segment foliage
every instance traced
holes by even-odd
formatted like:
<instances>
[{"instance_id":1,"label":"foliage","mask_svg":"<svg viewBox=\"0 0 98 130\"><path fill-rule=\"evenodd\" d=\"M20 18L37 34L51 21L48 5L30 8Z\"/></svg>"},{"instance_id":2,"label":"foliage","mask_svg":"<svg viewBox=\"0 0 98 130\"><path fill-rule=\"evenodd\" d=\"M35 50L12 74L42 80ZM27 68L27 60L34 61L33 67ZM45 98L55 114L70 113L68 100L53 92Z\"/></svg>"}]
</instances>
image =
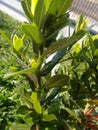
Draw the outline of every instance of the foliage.
<instances>
[{"instance_id":1,"label":"foliage","mask_svg":"<svg viewBox=\"0 0 98 130\"><path fill-rule=\"evenodd\" d=\"M98 129L97 122L97 104L98 106L97 97L97 81L98 75L97 73L98 69L97 64L98 48L97 44L98 40L98 35L92 37L87 27L87 22L82 15L79 18L72 36L57 39L58 34L61 29L66 26L70 25L73 21L69 21L68 17L69 15L67 11L72 4L72 0L38 0L22 0L21 2L25 13L28 19L28 23L23 23L21 27L22 33L23 31L23 36L14 35L12 40L11 45L13 49L12 53L16 61L20 64L13 66L16 68L11 72L5 74L3 78L4 82L15 79L19 82L18 87L16 87L15 91L19 98L19 102L15 111L16 117L20 117L21 120L15 120L15 125L12 126L12 129L22 128L21 126L22 122L26 126L32 130L70 130L74 129L78 130L87 129Z\"/></svg>"}]
</instances>

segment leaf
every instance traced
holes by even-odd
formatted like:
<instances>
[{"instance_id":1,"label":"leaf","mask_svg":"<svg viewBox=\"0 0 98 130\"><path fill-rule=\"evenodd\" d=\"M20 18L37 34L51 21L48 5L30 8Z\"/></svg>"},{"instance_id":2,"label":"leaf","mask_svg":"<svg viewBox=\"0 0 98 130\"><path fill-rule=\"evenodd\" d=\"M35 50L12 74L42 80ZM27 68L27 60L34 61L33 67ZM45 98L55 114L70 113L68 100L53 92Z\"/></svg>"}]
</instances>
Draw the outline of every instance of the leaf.
<instances>
[{"instance_id":1,"label":"leaf","mask_svg":"<svg viewBox=\"0 0 98 130\"><path fill-rule=\"evenodd\" d=\"M98 39L95 39L94 41L94 45L95 49L98 49Z\"/></svg>"},{"instance_id":2,"label":"leaf","mask_svg":"<svg viewBox=\"0 0 98 130\"><path fill-rule=\"evenodd\" d=\"M85 30L88 24L88 21L84 19L86 18L83 17L83 15L80 15L77 21L75 28L75 33L76 33L80 30Z\"/></svg>"},{"instance_id":3,"label":"leaf","mask_svg":"<svg viewBox=\"0 0 98 130\"><path fill-rule=\"evenodd\" d=\"M45 17L47 6L49 6L49 0L38 0L38 2L36 6L34 16L34 20L38 27L42 29L44 26L45 18L47 17ZM47 5L47 3L48 3L48 4Z\"/></svg>"},{"instance_id":4,"label":"leaf","mask_svg":"<svg viewBox=\"0 0 98 130\"><path fill-rule=\"evenodd\" d=\"M19 107L17 112L20 114L24 115L30 112L30 110L27 106L23 105Z\"/></svg>"},{"instance_id":5,"label":"leaf","mask_svg":"<svg viewBox=\"0 0 98 130\"><path fill-rule=\"evenodd\" d=\"M12 44L12 42L4 31L0 29L0 33L3 37L8 43Z\"/></svg>"},{"instance_id":6,"label":"leaf","mask_svg":"<svg viewBox=\"0 0 98 130\"><path fill-rule=\"evenodd\" d=\"M13 40L13 46L16 51L19 51L23 46L23 42L24 36L21 38L20 38L16 35L14 35Z\"/></svg>"},{"instance_id":7,"label":"leaf","mask_svg":"<svg viewBox=\"0 0 98 130\"><path fill-rule=\"evenodd\" d=\"M60 4L57 6L59 6L57 12L58 10L58 16L57 14L58 17L64 14L65 14L65 13L69 8L71 5L73 1L74 0L60 0Z\"/></svg>"},{"instance_id":8,"label":"leaf","mask_svg":"<svg viewBox=\"0 0 98 130\"><path fill-rule=\"evenodd\" d=\"M37 26L35 26L31 24L23 24L21 28L24 33L35 41L38 45L42 43L43 43L43 39L44 39L41 32L40 31Z\"/></svg>"},{"instance_id":9,"label":"leaf","mask_svg":"<svg viewBox=\"0 0 98 130\"><path fill-rule=\"evenodd\" d=\"M92 38L89 33L88 33L87 37L88 35L87 39L88 37L88 42L91 48L93 54L95 50L94 42Z\"/></svg>"},{"instance_id":10,"label":"leaf","mask_svg":"<svg viewBox=\"0 0 98 130\"><path fill-rule=\"evenodd\" d=\"M81 50L80 44L78 43L76 43L74 47L74 52L79 53Z\"/></svg>"},{"instance_id":11,"label":"leaf","mask_svg":"<svg viewBox=\"0 0 98 130\"><path fill-rule=\"evenodd\" d=\"M28 0L24 1L25 0L21 0L21 4L24 11L26 15L29 20L29 21L33 22L33 16L30 9L28 2Z\"/></svg>"},{"instance_id":12,"label":"leaf","mask_svg":"<svg viewBox=\"0 0 98 130\"><path fill-rule=\"evenodd\" d=\"M31 11L34 17L35 11L35 9L37 4L39 0L31 0Z\"/></svg>"},{"instance_id":13,"label":"leaf","mask_svg":"<svg viewBox=\"0 0 98 130\"><path fill-rule=\"evenodd\" d=\"M29 109L33 109L33 105L29 98L24 95L20 95L22 96L20 97L23 104L27 106Z\"/></svg>"},{"instance_id":14,"label":"leaf","mask_svg":"<svg viewBox=\"0 0 98 130\"><path fill-rule=\"evenodd\" d=\"M47 75L53 68L63 57L66 53L68 51L65 49L61 49L63 50L58 51L54 56L50 62L46 64L43 68L42 75L43 76Z\"/></svg>"},{"instance_id":15,"label":"leaf","mask_svg":"<svg viewBox=\"0 0 98 130\"><path fill-rule=\"evenodd\" d=\"M75 28L75 32L78 32L80 30L81 24L85 21L83 19L83 15L80 15L78 18Z\"/></svg>"},{"instance_id":16,"label":"leaf","mask_svg":"<svg viewBox=\"0 0 98 130\"><path fill-rule=\"evenodd\" d=\"M33 106L35 110L39 115L40 113L41 115L42 111L41 105L38 99L37 93L36 92L32 92L31 98L33 102Z\"/></svg>"},{"instance_id":17,"label":"leaf","mask_svg":"<svg viewBox=\"0 0 98 130\"><path fill-rule=\"evenodd\" d=\"M71 5L73 0L68 1L70 0L51 0L50 6L48 12L48 14L53 14L58 16L56 17L58 17L66 13L66 12Z\"/></svg>"},{"instance_id":18,"label":"leaf","mask_svg":"<svg viewBox=\"0 0 98 130\"><path fill-rule=\"evenodd\" d=\"M46 82L45 87L50 87L48 88L57 87L61 87L65 85L66 85L69 80L69 77L65 75L56 75L52 77L47 81L47 84Z\"/></svg>"},{"instance_id":19,"label":"leaf","mask_svg":"<svg viewBox=\"0 0 98 130\"><path fill-rule=\"evenodd\" d=\"M93 41L97 39L98 41L98 34L97 34L93 36L92 37Z\"/></svg>"},{"instance_id":20,"label":"leaf","mask_svg":"<svg viewBox=\"0 0 98 130\"><path fill-rule=\"evenodd\" d=\"M78 122L81 123L81 119L78 117L77 116L71 109L67 108L64 109L72 116L76 119L77 119Z\"/></svg>"},{"instance_id":21,"label":"leaf","mask_svg":"<svg viewBox=\"0 0 98 130\"><path fill-rule=\"evenodd\" d=\"M61 87L58 87L50 89L48 93L47 94L45 102L46 107L52 100L53 100L60 91L61 89ZM55 112L56 112L56 111L55 110Z\"/></svg>"},{"instance_id":22,"label":"leaf","mask_svg":"<svg viewBox=\"0 0 98 130\"><path fill-rule=\"evenodd\" d=\"M67 39L66 38L58 40L57 42L52 45L44 52L44 56L48 56L64 48L70 47L71 46L78 41L85 35L85 31L82 30L78 32L71 37Z\"/></svg>"},{"instance_id":23,"label":"leaf","mask_svg":"<svg viewBox=\"0 0 98 130\"><path fill-rule=\"evenodd\" d=\"M56 119L56 116L54 114L51 114L47 115L43 115L42 120L43 121L49 122Z\"/></svg>"},{"instance_id":24,"label":"leaf","mask_svg":"<svg viewBox=\"0 0 98 130\"><path fill-rule=\"evenodd\" d=\"M94 52L94 56L98 56L98 50L97 48Z\"/></svg>"},{"instance_id":25,"label":"leaf","mask_svg":"<svg viewBox=\"0 0 98 130\"><path fill-rule=\"evenodd\" d=\"M30 74L35 73L37 66L35 67L31 67L27 69L22 70L17 72L11 72L4 75L4 79L14 76L15 76L23 74Z\"/></svg>"}]
</instances>

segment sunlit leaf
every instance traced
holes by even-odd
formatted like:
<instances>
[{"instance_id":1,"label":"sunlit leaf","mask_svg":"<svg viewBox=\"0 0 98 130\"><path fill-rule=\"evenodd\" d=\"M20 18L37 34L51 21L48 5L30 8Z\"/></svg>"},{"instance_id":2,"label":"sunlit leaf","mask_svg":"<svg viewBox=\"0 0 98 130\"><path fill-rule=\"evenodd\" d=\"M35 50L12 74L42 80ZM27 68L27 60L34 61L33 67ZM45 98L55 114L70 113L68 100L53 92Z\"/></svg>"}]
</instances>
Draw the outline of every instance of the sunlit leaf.
<instances>
[{"instance_id":1,"label":"sunlit leaf","mask_svg":"<svg viewBox=\"0 0 98 130\"><path fill-rule=\"evenodd\" d=\"M24 37L20 38L16 35L14 35L13 40L13 46L15 50L19 51L23 46L23 41Z\"/></svg>"},{"instance_id":2,"label":"sunlit leaf","mask_svg":"<svg viewBox=\"0 0 98 130\"><path fill-rule=\"evenodd\" d=\"M41 32L40 31L36 25L28 24L23 24L21 28L24 33L31 38L38 44L39 44L43 43L43 39L44 39Z\"/></svg>"},{"instance_id":3,"label":"sunlit leaf","mask_svg":"<svg viewBox=\"0 0 98 130\"><path fill-rule=\"evenodd\" d=\"M31 11L34 17L35 10L37 3L39 0L31 0Z\"/></svg>"},{"instance_id":4,"label":"sunlit leaf","mask_svg":"<svg viewBox=\"0 0 98 130\"><path fill-rule=\"evenodd\" d=\"M36 92L33 92L31 96L31 98L33 102L33 106L35 110L39 115L40 113L41 115L42 111L41 105Z\"/></svg>"},{"instance_id":5,"label":"sunlit leaf","mask_svg":"<svg viewBox=\"0 0 98 130\"><path fill-rule=\"evenodd\" d=\"M43 121L49 122L56 119L56 116L54 114L51 114L47 115L43 115L42 120Z\"/></svg>"},{"instance_id":6,"label":"sunlit leaf","mask_svg":"<svg viewBox=\"0 0 98 130\"><path fill-rule=\"evenodd\" d=\"M93 36L92 37L93 40L98 39L98 34L97 34Z\"/></svg>"}]
</instances>

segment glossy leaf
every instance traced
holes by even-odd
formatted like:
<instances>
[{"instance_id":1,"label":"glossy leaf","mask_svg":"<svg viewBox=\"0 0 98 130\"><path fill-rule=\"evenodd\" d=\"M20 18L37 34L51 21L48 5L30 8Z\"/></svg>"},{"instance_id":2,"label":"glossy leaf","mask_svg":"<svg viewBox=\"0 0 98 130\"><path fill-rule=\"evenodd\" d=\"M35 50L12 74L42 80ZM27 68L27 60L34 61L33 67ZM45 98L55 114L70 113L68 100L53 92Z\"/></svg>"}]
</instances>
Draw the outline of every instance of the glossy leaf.
<instances>
[{"instance_id":1,"label":"glossy leaf","mask_svg":"<svg viewBox=\"0 0 98 130\"><path fill-rule=\"evenodd\" d=\"M57 87L61 87L67 84L67 83L69 79L69 77L65 75L56 75L52 77L47 81L47 84L46 82L45 87L50 87L48 88Z\"/></svg>"},{"instance_id":2,"label":"glossy leaf","mask_svg":"<svg viewBox=\"0 0 98 130\"><path fill-rule=\"evenodd\" d=\"M65 49L61 49L63 50L58 51L54 56L50 62L46 64L43 68L42 75L43 76L47 75L53 68L63 57L66 53L68 51Z\"/></svg>"}]
</instances>

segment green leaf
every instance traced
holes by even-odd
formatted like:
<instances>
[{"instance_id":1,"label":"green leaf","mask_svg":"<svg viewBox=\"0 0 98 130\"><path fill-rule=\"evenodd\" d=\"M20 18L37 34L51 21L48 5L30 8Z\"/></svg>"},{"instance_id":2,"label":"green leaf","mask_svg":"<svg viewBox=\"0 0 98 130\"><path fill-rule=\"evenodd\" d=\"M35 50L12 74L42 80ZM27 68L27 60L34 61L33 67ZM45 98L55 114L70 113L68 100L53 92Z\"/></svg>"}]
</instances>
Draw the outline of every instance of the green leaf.
<instances>
[{"instance_id":1,"label":"green leaf","mask_svg":"<svg viewBox=\"0 0 98 130\"><path fill-rule=\"evenodd\" d=\"M23 105L19 107L17 111L18 113L24 115L30 112L30 110L27 106Z\"/></svg>"},{"instance_id":2,"label":"green leaf","mask_svg":"<svg viewBox=\"0 0 98 130\"><path fill-rule=\"evenodd\" d=\"M57 6L59 6L58 9L58 16L57 14L58 17L64 14L65 14L65 13L69 8L71 5L73 1L74 0L60 0L60 4Z\"/></svg>"},{"instance_id":3,"label":"green leaf","mask_svg":"<svg viewBox=\"0 0 98 130\"><path fill-rule=\"evenodd\" d=\"M88 42L91 47L92 51L93 55L94 54L95 48L94 42L92 38L88 32L87 36Z\"/></svg>"},{"instance_id":4,"label":"green leaf","mask_svg":"<svg viewBox=\"0 0 98 130\"><path fill-rule=\"evenodd\" d=\"M77 119L78 122L81 123L81 119L78 117L77 116L71 109L67 108L64 109L72 116L76 119Z\"/></svg>"},{"instance_id":5,"label":"green leaf","mask_svg":"<svg viewBox=\"0 0 98 130\"><path fill-rule=\"evenodd\" d=\"M38 45L44 42L44 40L42 39L44 39L41 32L40 31L37 26L30 24L23 24L21 28L24 33L35 41Z\"/></svg>"},{"instance_id":6,"label":"green leaf","mask_svg":"<svg viewBox=\"0 0 98 130\"><path fill-rule=\"evenodd\" d=\"M54 114L51 114L47 115L43 115L42 120L43 121L49 122L56 119L56 116Z\"/></svg>"},{"instance_id":7,"label":"green leaf","mask_svg":"<svg viewBox=\"0 0 98 130\"><path fill-rule=\"evenodd\" d=\"M21 4L24 11L26 15L29 20L29 21L33 22L33 16L31 12L30 7L28 3L28 0L23 1L25 0L21 0Z\"/></svg>"},{"instance_id":8,"label":"green leaf","mask_svg":"<svg viewBox=\"0 0 98 130\"><path fill-rule=\"evenodd\" d=\"M37 24L39 28L43 28L46 16L45 17L46 11L47 8L48 10L49 6L49 0L38 0L38 2L35 9L34 18L35 23Z\"/></svg>"},{"instance_id":9,"label":"green leaf","mask_svg":"<svg viewBox=\"0 0 98 130\"><path fill-rule=\"evenodd\" d=\"M32 92L31 98L33 102L33 106L35 110L38 114L41 114L42 112L42 110L40 102L38 99L37 93L36 92Z\"/></svg>"},{"instance_id":10,"label":"green leaf","mask_svg":"<svg viewBox=\"0 0 98 130\"><path fill-rule=\"evenodd\" d=\"M57 87L61 87L65 85L66 85L69 80L69 77L65 75L56 75L52 77L47 81L47 84L46 82L45 87L50 87L48 88Z\"/></svg>"},{"instance_id":11,"label":"green leaf","mask_svg":"<svg viewBox=\"0 0 98 130\"><path fill-rule=\"evenodd\" d=\"M44 52L44 56L48 56L64 48L70 47L71 46L78 41L85 35L85 31L82 30L78 32L71 37L67 39L66 38L58 40L57 42L52 45Z\"/></svg>"},{"instance_id":12,"label":"green leaf","mask_svg":"<svg viewBox=\"0 0 98 130\"><path fill-rule=\"evenodd\" d=\"M19 51L23 46L23 42L24 36L21 38L20 38L16 35L14 35L13 40L13 46L16 51Z\"/></svg>"},{"instance_id":13,"label":"green leaf","mask_svg":"<svg viewBox=\"0 0 98 130\"><path fill-rule=\"evenodd\" d=\"M94 56L98 56L98 50L97 48L94 52Z\"/></svg>"},{"instance_id":14,"label":"green leaf","mask_svg":"<svg viewBox=\"0 0 98 130\"><path fill-rule=\"evenodd\" d=\"M73 0L68 1L70 0L51 0L51 2L48 12L48 14L53 14L58 16L58 17L66 13L66 12L71 5Z\"/></svg>"},{"instance_id":15,"label":"green leaf","mask_svg":"<svg viewBox=\"0 0 98 130\"><path fill-rule=\"evenodd\" d=\"M20 75L23 74L31 74L35 73L37 66L33 67L31 67L27 69L21 70L22 71L8 73L4 75L4 79L14 76Z\"/></svg>"},{"instance_id":16,"label":"green leaf","mask_svg":"<svg viewBox=\"0 0 98 130\"><path fill-rule=\"evenodd\" d=\"M20 95L22 96L19 98L21 98L21 102L25 105L30 109L33 109L33 104L30 100L29 98L24 95Z\"/></svg>"}]
</instances>

